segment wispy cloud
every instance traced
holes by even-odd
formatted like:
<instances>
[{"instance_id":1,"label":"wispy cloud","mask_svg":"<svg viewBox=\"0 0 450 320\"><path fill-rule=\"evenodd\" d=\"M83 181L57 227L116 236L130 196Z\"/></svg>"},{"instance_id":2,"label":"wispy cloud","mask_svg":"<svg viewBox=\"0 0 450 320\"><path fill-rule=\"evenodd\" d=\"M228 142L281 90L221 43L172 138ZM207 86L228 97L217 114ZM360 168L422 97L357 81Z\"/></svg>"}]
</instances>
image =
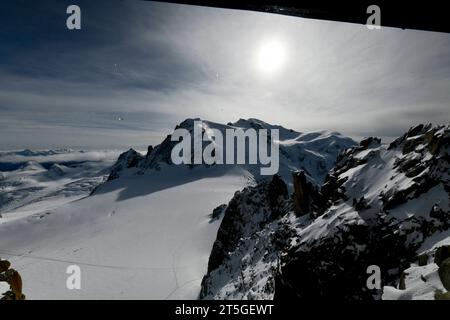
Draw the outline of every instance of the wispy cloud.
<instances>
[{"instance_id":1,"label":"wispy cloud","mask_svg":"<svg viewBox=\"0 0 450 320\"><path fill-rule=\"evenodd\" d=\"M450 118L450 36L445 34L386 28L372 32L359 25L302 19L261 13L134 1L76 1L82 9L82 31L65 30L65 7L74 1L39 1L39 6L30 1L19 2L8 0L3 5L8 13L0 34L3 50L0 55L0 148L71 146L102 147L139 147L156 143L179 122L187 117L201 117L220 122L234 121L238 118L254 117L303 131L325 128L357 137L366 135L395 136L418 122L439 122ZM270 78L257 71L255 59L259 46L270 39L276 39L286 46L286 65ZM35 18L43 13L46 18Z\"/></svg>"},{"instance_id":2,"label":"wispy cloud","mask_svg":"<svg viewBox=\"0 0 450 320\"><path fill-rule=\"evenodd\" d=\"M13 152L4 153L0 153L0 162L5 163L20 163L24 162L33 161L40 163L45 163L52 162L56 163L73 162L96 161L115 161L120 153L120 150L100 150L86 151L67 150L52 154L34 155L23 155L19 153Z\"/></svg>"}]
</instances>

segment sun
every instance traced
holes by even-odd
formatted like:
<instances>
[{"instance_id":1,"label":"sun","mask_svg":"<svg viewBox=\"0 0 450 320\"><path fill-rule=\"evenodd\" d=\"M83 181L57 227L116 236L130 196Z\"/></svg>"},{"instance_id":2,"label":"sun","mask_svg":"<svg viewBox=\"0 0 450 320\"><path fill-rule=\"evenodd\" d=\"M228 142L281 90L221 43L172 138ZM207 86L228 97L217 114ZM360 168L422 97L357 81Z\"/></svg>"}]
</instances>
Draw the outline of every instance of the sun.
<instances>
[{"instance_id":1,"label":"sun","mask_svg":"<svg viewBox=\"0 0 450 320\"><path fill-rule=\"evenodd\" d=\"M286 58L286 49L282 42L277 40L270 40L264 42L259 48L257 53L256 62L257 67L260 72L271 75L280 70L284 66Z\"/></svg>"}]
</instances>

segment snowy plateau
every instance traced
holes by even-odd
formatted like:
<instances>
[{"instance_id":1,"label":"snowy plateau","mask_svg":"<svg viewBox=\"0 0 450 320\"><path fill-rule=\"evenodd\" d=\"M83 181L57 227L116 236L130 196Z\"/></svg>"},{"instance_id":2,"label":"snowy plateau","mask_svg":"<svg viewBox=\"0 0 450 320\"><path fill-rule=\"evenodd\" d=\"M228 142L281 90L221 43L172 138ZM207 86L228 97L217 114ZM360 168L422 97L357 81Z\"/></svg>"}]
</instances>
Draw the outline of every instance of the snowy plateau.
<instances>
[{"instance_id":1,"label":"snowy plateau","mask_svg":"<svg viewBox=\"0 0 450 320\"><path fill-rule=\"evenodd\" d=\"M146 152L131 150L121 153L116 151L32 150L0 152L0 258L9 260L22 277L26 299L306 299L329 298L351 300L391 299L447 299L450 282L450 179L450 126L417 125L391 143L385 144L376 138L367 138L358 143L338 133L324 130L302 133L254 119L241 120L226 124L203 121L204 129L279 129L279 173L274 176L261 176L259 165L173 165L170 156L174 144L168 135L158 146L149 146ZM380 266L383 288L370 291L366 286L368 265ZM67 290L67 268L77 264L81 271L81 290ZM176 126L192 132L196 119L188 119Z\"/></svg>"}]
</instances>

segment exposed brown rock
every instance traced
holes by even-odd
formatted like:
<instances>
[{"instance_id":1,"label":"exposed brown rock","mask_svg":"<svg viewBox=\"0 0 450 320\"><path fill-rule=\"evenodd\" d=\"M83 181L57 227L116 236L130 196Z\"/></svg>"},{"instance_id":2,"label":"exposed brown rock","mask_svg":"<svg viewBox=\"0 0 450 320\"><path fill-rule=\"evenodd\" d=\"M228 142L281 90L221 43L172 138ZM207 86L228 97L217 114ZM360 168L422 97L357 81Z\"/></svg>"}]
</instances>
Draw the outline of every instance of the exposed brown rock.
<instances>
[{"instance_id":1,"label":"exposed brown rock","mask_svg":"<svg viewBox=\"0 0 450 320\"><path fill-rule=\"evenodd\" d=\"M10 264L8 261L0 259L0 282L6 282L10 286L10 290L6 292L1 296L1 300L24 300L25 296L22 292L22 280L20 274L15 270L10 268Z\"/></svg>"},{"instance_id":2,"label":"exposed brown rock","mask_svg":"<svg viewBox=\"0 0 450 320\"><path fill-rule=\"evenodd\" d=\"M447 293L444 293L440 290L436 290L434 296L435 300L450 300L450 291L446 292Z\"/></svg>"}]
</instances>

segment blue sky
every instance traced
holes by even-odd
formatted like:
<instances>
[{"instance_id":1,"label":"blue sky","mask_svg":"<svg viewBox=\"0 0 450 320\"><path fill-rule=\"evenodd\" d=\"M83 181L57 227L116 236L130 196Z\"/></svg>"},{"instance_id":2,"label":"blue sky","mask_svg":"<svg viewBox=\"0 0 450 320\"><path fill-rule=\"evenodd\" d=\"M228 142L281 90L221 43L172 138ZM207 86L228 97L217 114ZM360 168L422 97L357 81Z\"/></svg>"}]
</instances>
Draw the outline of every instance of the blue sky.
<instances>
[{"instance_id":1,"label":"blue sky","mask_svg":"<svg viewBox=\"0 0 450 320\"><path fill-rule=\"evenodd\" d=\"M125 1L3 0L0 16L0 149L47 148L63 147L82 148L140 148L157 143L178 123L188 117L201 117L212 121L226 122L253 117L301 131L324 129L335 130L356 138L373 135L389 138L400 134L412 125L424 122L441 123L450 119L450 34L386 28L372 31L361 25L303 19L277 15L133 0ZM284 59L278 71L269 75L256 64L258 53L265 44L275 41L283 47ZM66 29L66 7L71 4L79 4L82 14L82 30L73 31Z\"/></svg>"}]
</instances>

